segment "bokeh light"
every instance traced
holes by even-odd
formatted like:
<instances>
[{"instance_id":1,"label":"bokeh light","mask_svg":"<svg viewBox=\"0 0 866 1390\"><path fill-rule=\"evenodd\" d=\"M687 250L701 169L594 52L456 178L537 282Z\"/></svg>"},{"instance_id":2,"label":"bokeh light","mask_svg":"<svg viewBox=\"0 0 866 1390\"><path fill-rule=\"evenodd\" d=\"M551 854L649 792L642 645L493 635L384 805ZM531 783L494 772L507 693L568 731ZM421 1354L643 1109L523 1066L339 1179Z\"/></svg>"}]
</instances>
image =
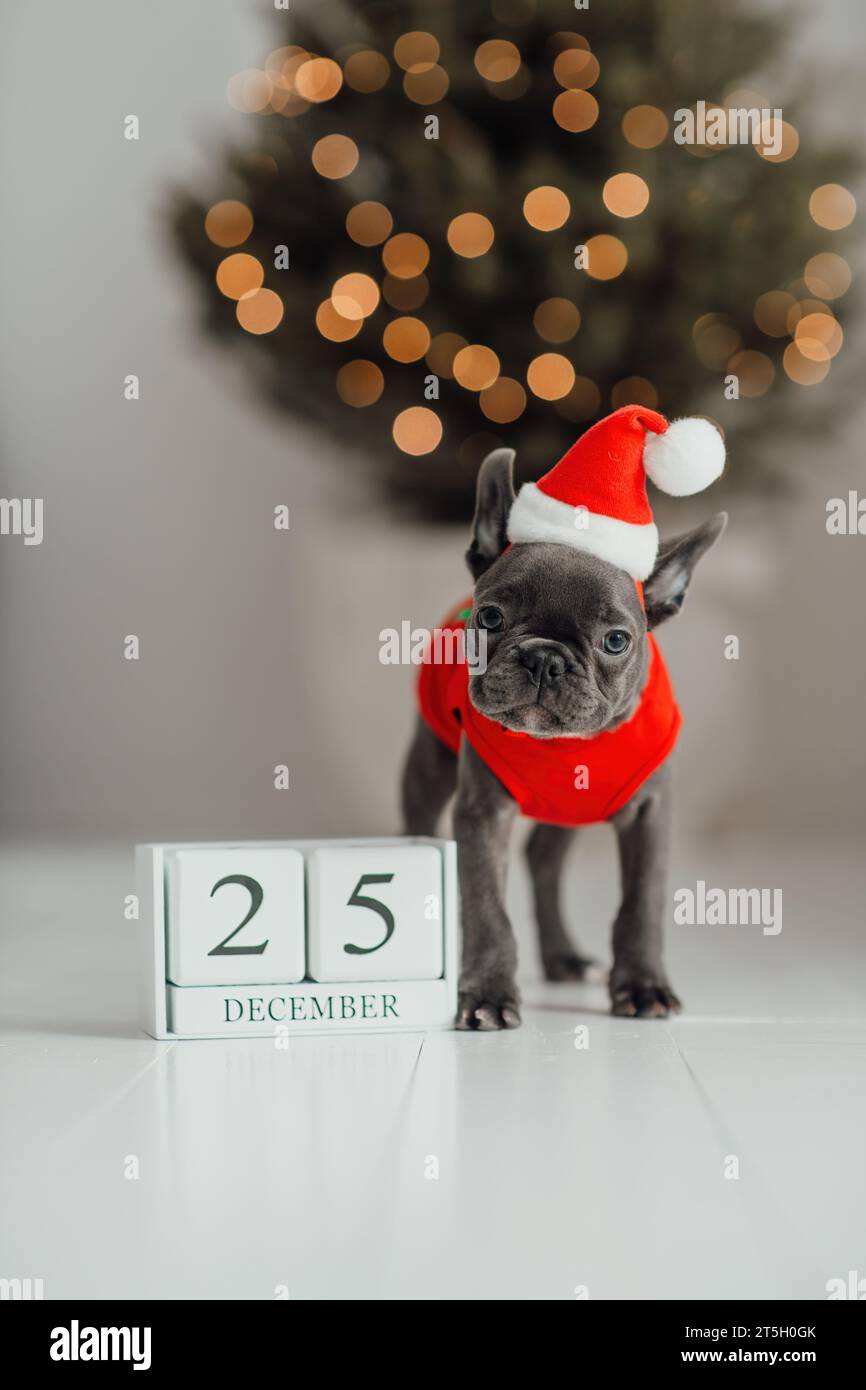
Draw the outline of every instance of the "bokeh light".
<instances>
[{"instance_id":1,"label":"bokeh light","mask_svg":"<svg viewBox=\"0 0 866 1390\"><path fill-rule=\"evenodd\" d=\"M436 449L441 440L443 431L439 417L430 408L414 406L406 409L399 413L394 421L392 433L396 444L403 452L417 456L429 453Z\"/></svg>"},{"instance_id":2,"label":"bokeh light","mask_svg":"<svg viewBox=\"0 0 866 1390\"><path fill-rule=\"evenodd\" d=\"M383 345L388 355L395 360L404 363L416 361L423 357L430 345L430 333L425 324L416 317L403 316L391 321L386 327L383 334Z\"/></svg>"},{"instance_id":3,"label":"bokeh light","mask_svg":"<svg viewBox=\"0 0 866 1390\"><path fill-rule=\"evenodd\" d=\"M795 343L803 355L817 361L823 361L836 356L841 348L844 337L841 327L833 315L826 313L810 313L801 317L797 323L794 332Z\"/></svg>"},{"instance_id":4,"label":"bokeh light","mask_svg":"<svg viewBox=\"0 0 866 1390\"><path fill-rule=\"evenodd\" d=\"M761 136L754 146L758 154L768 162L775 163L785 162L796 154L799 144L799 135L795 127L786 121L776 122L775 117L770 117L768 121L764 122L761 129ZM779 147L777 153L772 153L770 149L775 147L778 141ZM781 127L781 140L776 129L778 123Z\"/></svg>"},{"instance_id":5,"label":"bokeh light","mask_svg":"<svg viewBox=\"0 0 866 1390\"><path fill-rule=\"evenodd\" d=\"M658 393L653 383L644 377L638 376L631 376L618 381L611 389L611 407L615 410L628 405L638 405L648 409L657 410L659 404Z\"/></svg>"},{"instance_id":6,"label":"bokeh light","mask_svg":"<svg viewBox=\"0 0 866 1390\"><path fill-rule=\"evenodd\" d=\"M330 58L310 57L297 68L294 77L294 87L299 96L311 103L319 103L330 100L339 92L343 82L343 72L339 65Z\"/></svg>"},{"instance_id":7,"label":"bokeh light","mask_svg":"<svg viewBox=\"0 0 866 1390\"><path fill-rule=\"evenodd\" d=\"M380 295L379 286L373 278L363 273L354 272L341 277L334 283L331 293L331 301L337 313L341 318L349 320L359 320L367 317L374 312L379 303Z\"/></svg>"},{"instance_id":8,"label":"bokeh light","mask_svg":"<svg viewBox=\"0 0 866 1390\"><path fill-rule=\"evenodd\" d=\"M354 141L348 137L340 134L331 134L318 140L313 147L311 158L314 167L320 175L329 179L339 179L347 176L356 168L359 158L358 148Z\"/></svg>"},{"instance_id":9,"label":"bokeh light","mask_svg":"<svg viewBox=\"0 0 866 1390\"><path fill-rule=\"evenodd\" d=\"M253 228L253 216L248 207L242 202L235 200L224 200L212 205L205 218L205 232L211 242L222 248L229 248L242 244L249 236Z\"/></svg>"},{"instance_id":10,"label":"bokeh light","mask_svg":"<svg viewBox=\"0 0 866 1390\"><path fill-rule=\"evenodd\" d=\"M856 201L853 195L841 185L832 183L820 186L813 191L809 201L809 212L816 224L827 230L840 230L850 225L856 213Z\"/></svg>"},{"instance_id":11,"label":"bokeh light","mask_svg":"<svg viewBox=\"0 0 866 1390\"><path fill-rule=\"evenodd\" d=\"M535 229L544 232L550 232L563 226L570 214L571 209L569 200L563 191L553 186L543 185L531 190L524 199L523 211L526 221Z\"/></svg>"},{"instance_id":12,"label":"bokeh light","mask_svg":"<svg viewBox=\"0 0 866 1390\"><path fill-rule=\"evenodd\" d=\"M668 119L658 107L642 104L630 108L625 114L622 121L622 130L627 141L636 148L643 149L654 148L663 142L668 132Z\"/></svg>"},{"instance_id":13,"label":"bokeh light","mask_svg":"<svg viewBox=\"0 0 866 1390\"><path fill-rule=\"evenodd\" d=\"M437 63L440 52L439 42L431 33L424 31L411 31L400 36L394 44L394 57L399 66L408 72L420 73L431 68Z\"/></svg>"},{"instance_id":14,"label":"bokeh light","mask_svg":"<svg viewBox=\"0 0 866 1390\"><path fill-rule=\"evenodd\" d=\"M797 384L807 386L819 384L828 374L830 367L830 360L829 353L824 360L817 360L808 356L803 353L797 343L791 343L785 350L783 357L783 367L788 377Z\"/></svg>"},{"instance_id":15,"label":"bokeh light","mask_svg":"<svg viewBox=\"0 0 866 1390\"><path fill-rule=\"evenodd\" d=\"M271 74L259 69L246 69L232 76L229 80L226 90L229 103L233 108L246 113L257 114L265 111L269 104L274 90L274 80Z\"/></svg>"},{"instance_id":16,"label":"bokeh light","mask_svg":"<svg viewBox=\"0 0 866 1390\"><path fill-rule=\"evenodd\" d=\"M349 319L340 315L329 297L319 305L316 315L316 325L318 330L323 337L334 342L343 342L355 337L360 331L363 321L361 317Z\"/></svg>"},{"instance_id":17,"label":"bokeh light","mask_svg":"<svg viewBox=\"0 0 866 1390\"><path fill-rule=\"evenodd\" d=\"M357 92L365 94L380 90L386 83L390 74L390 64L384 55L374 50L362 50L351 55L345 62L344 69L346 84Z\"/></svg>"},{"instance_id":18,"label":"bokeh light","mask_svg":"<svg viewBox=\"0 0 866 1390\"><path fill-rule=\"evenodd\" d=\"M754 307L754 321L761 331L769 337L783 337L788 331L788 315L797 302L791 294L783 291L770 291L761 295L756 299Z\"/></svg>"},{"instance_id":19,"label":"bokeh light","mask_svg":"<svg viewBox=\"0 0 866 1390\"><path fill-rule=\"evenodd\" d=\"M429 293L429 281L424 274L410 279L401 279L387 274L383 280L382 293L387 303L392 307L401 311L408 311L418 308L427 300Z\"/></svg>"},{"instance_id":20,"label":"bokeh light","mask_svg":"<svg viewBox=\"0 0 866 1390\"><path fill-rule=\"evenodd\" d=\"M581 423L594 418L600 411L602 398L600 389L592 379L584 376L577 376L571 389L565 396L555 402L555 408L562 417L573 423Z\"/></svg>"},{"instance_id":21,"label":"bokeh light","mask_svg":"<svg viewBox=\"0 0 866 1390\"><path fill-rule=\"evenodd\" d=\"M442 378L450 380L453 376L453 362L457 353L467 346L466 339L457 334L450 332L445 332L435 336L432 340L426 356L426 360L433 373Z\"/></svg>"},{"instance_id":22,"label":"bokeh light","mask_svg":"<svg viewBox=\"0 0 866 1390\"><path fill-rule=\"evenodd\" d=\"M568 359L557 353L544 353L533 359L527 370L527 382L534 395L545 400L555 400L564 397L573 387L575 380L575 371Z\"/></svg>"},{"instance_id":23,"label":"bokeh light","mask_svg":"<svg viewBox=\"0 0 866 1390\"><path fill-rule=\"evenodd\" d=\"M475 66L480 75L488 81L496 83L506 81L514 77L521 65L521 57L519 49L511 41L492 39L481 43L476 50L474 60Z\"/></svg>"},{"instance_id":24,"label":"bokeh light","mask_svg":"<svg viewBox=\"0 0 866 1390\"><path fill-rule=\"evenodd\" d=\"M374 201L364 201L351 208L346 217L346 230L351 239L361 246L370 246L381 244L390 236L393 226L393 219L391 213L382 203Z\"/></svg>"},{"instance_id":25,"label":"bokeh light","mask_svg":"<svg viewBox=\"0 0 866 1390\"><path fill-rule=\"evenodd\" d=\"M236 316L241 327L251 334L260 335L273 331L282 320L284 312L283 301L277 293L269 289L259 288L244 295L238 302L236 308Z\"/></svg>"},{"instance_id":26,"label":"bokeh light","mask_svg":"<svg viewBox=\"0 0 866 1390\"><path fill-rule=\"evenodd\" d=\"M623 172L612 176L606 180L602 192L603 201L608 210L615 215L622 218L629 218L641 214L648 204L650 195L648 186L643 179L632 173Z\"/></svg>"},{"instance_id":27,"label":"bokeh light","mask_svg":"<svg viewBox=\"0 0 866 1390\"><path fill-rule=\"evenodd\" d=\"M466 212L452 219L447 229L448 244L455 253L466 258L475 258L486 253L494 242L494 230L493 225L488 218L481 214L473 212Z\"/></svg>"},{"instance_id":28,"label":"bokeh light","mask_svg":"<svg viewBox=\"0 0 866 1390\"><path fill-rule=\"evenodd\" d=\"M496 423L509 423L517 419L524 411L527 399L525 390L519 381L509 377L500 376L491 386L481 391L479 398L479 404L484 416Z\"/></svg>"},{"instance_id":29,"label":"bokeh light","mask_svg":"<svg viewBox=\"0 0 866 1390\"><path fill-rule=\"evenodd\" d=\"M548 342L561 343L569 340L574 337L580 327L581 317L577 306L570 300L559 297L554 297L544 301L537 306L533 318L534 327L539 336Z\"/></svg>"},{"instance_id":30,"label":"bokeh light","mask_svg":"<svg viewBox=\"0 0 866 1390\"><path fill-rule=\"evenodd\" d=\"M582 48L566 48L558 55L554 63L554 76L562 87L576 89L587 89L594 85L600 74L600 67L598 61L592 53Z\"/></svg>"},{"instance_id":31,"label":"bokeh light","mask_svg":"<svg viewBox=\"0 0 866 1390\"><path fill-rule=\"evenodd\" d=\"M623 272L628 262L628 252L622 241L617 237L606 234L600 234L589 239L586 244L588 255L586 271L593 279L604 280L615 278Z\"/></svg>"},{"instance_id":32,"label":"bokeh light","mask_svg":"<svg viewBox=\"0 0 866 1390\"><path fill-rule=\"evenodd\" d=\"M224 258L216 269L216 282L219 289L226 297L238 300L244 295L259 288L264 281L264 268L258 259L246 253L235 253Z\"/></svg>"},{"instance_id":33,"label":"bokeh light","mask_svg":"<svg viewBox=\"0 0 866 1390\"><path fill-rule=\"evenodd\" d=\"M430 250L424 239L414 233L399 233L388 240L383 247L382 256L383 263L387 271L398 278L407 279L417 277L426 269L430 258Z\"/></svg>"},{"instance_id":34,"label":"bokeh light","mask_svg":"<svg viewBox=\"0 0 866 1390\"><path fill-rule=\"evenodd\" d=\"M343 365L337 375L337 391L343 401L352 407L363 408L372 405L381 397L384 387L384 376L378 365L366 359L355 359Z\"/></svg>"},{"instance_id":35,"label":"bokeh light","mask_svg":"<svg viewBox=\"0 0 866 1390\"><path fill-rule=\"evenodd\" d=\"M775 377L775 369L770 358L762 352L754 350L746 350L737 353L727 362L726 371L737 376L740 396L747 398L756 398L764 395L770 388Z\"/></svg>"},{"instance_id":36,"label":"bokeh light","mask_svg":"<svg viewBox=\"0 0 866 1390\"><path fill-rule=\"evenodd\" d=\"M723 370L730 358L741 348L741 334L722 314L712 312L701 316L696 320L692 330L697 354L699 359L704 366L712 370Z\"/></svg>"},{"instance_id":37,"label":"bokeh light","mask_svg":"<svg viewBox=\"0 0 866 1390\"><path fill-rule=\"evenodd\" d=\"M453 376L461 386L468 390L479 392L491 386L500 374L500 363L496 354L489 348L483 345L473 344L460 349L455 355L452 365Z\"/></svg>"},{"instance_id":38,"label":"bokeh light","mask_svg":"<svg viewBox=\"0 0 866 1390\"><path fill-rule=\"evenodd\" d=\"M847 262L840 256L833 253L819 253L808 261L804 270L804 280L811 293L822 299L835 299L845 294L851 284L851 272Z\"/></svg>"},{"instance_id":39,"label":"bokeh light","mask_svg":"<svg viewBox=\"0 0 866 1390\"><path fill-rule=\"evenodd\" d=\"M554 118L560 127L572 133L582 132L592 127L598 118L599 108L597 101L590 92L579 90L568 90L561 93L555 98L552 109Z\"/></svg>"},{"instance_id":40,"label":"bokeh light","mask_svg":"<svg viewBox=\"0 0 866 1390\"><path fill-rule=\"evenodd\" d=\"M447 72L438 64L420 71L413 70L406 72L403 81L403 88L407 98L420 105L433 105L442 100L449 88L449 78Z\"/></svg>"}]
</instances>

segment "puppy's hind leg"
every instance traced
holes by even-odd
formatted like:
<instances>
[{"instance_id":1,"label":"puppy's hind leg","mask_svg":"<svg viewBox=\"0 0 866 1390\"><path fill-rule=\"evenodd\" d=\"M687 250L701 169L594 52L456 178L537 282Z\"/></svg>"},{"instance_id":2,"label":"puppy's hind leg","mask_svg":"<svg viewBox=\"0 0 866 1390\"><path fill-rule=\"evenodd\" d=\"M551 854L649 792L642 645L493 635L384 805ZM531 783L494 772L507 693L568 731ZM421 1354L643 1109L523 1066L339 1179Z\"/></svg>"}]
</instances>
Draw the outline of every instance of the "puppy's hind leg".
<instances>
[{"instance_id":1,"label":"puppy's hind leg","mask_svg":"<svg viewBox=\"0 0 866 1390\"><path fill-rule=\"evenodd\" d=\"M401 787L401 799L404 834L434 836L443 809L456 788L457 776L457 757L432 731L419 717L403 771Z\"/></svg>"},{"instance_id":2,"label":"puppy's hind leg","mask_svg":"<svg viewBox=\"0 0 866 1390\"><path fill-rule=\"evenodd\" d=\"M602 980L604 973L596 961L583 955L570 940L562 919L560 901L561 874L566 854L576 833L573 828L538 823L531 833L526 846L526 852L532 880L540 951L545 978L552 981Z\"/></svg>"}]
</instances>

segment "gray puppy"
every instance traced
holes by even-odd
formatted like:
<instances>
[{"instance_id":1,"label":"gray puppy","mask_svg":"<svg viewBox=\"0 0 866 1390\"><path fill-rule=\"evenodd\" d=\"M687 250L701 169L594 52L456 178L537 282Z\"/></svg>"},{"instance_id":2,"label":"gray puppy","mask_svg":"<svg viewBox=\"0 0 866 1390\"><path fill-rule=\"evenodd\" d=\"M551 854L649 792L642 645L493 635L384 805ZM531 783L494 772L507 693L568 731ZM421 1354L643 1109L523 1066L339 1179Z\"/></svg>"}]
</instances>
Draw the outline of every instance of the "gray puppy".
<instances>
[{"instance_id":1,"label":"gray puppy","mask_svg":"<svg viewBox=\"0 0 866 1390\"><path fill-rule=\"evenodd\" d=\"M648 675L649 632L680 610L697 560L720 538L728 518L722 512L689 533L662 544L640 602L634 579L612 564L562 543L533 542L509 545L506 525L515 496L512 483L513 451L500 448L480 468L473 533L466 559L476 583L469 626L487 633L487 668L469 677L471 706L503 728L538 739L573 736L577 741L619 728L635 711ZM484 1030L517 1027L520 1021L515 939L504 905L507 854L517 803L465 736L456 755L420 718L403 774L402 797L406 833L434 835L441 812L454 790L463 940L457 1027ZM613 965L609 982L613 1014L661 1018L681 1006L667 979L662 948L671 811L670 762L664 761L625 805L609 818L618 837L623 897L613 927ZM537 823L527 842L543 970L549 980L581 980L592 976L594 963L572 945L562 920L559 896L561 870L574 830L564 825Z\"/></svg>"}]
</instances>

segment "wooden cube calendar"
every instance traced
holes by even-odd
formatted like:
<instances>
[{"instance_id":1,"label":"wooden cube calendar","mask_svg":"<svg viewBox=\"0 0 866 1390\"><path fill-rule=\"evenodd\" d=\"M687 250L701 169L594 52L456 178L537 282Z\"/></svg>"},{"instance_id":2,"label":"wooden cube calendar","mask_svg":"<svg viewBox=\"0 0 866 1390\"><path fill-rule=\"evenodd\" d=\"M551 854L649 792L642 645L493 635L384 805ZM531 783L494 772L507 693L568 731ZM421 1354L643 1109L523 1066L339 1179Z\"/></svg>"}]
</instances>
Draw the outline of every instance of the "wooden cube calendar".
<instances>
[{"instance_id":1,"label":"wooden cube calendar","mask_svg":"<svg viewBox=\"0 0 866 1390\"><path fill-rule=\"evenodd\" d=\"M141 845L136 852L141 948L142 1020L146 1032L159 1039L266 1036L452 1027L456 1008L457 924L456 847L452 841L407 837L401 839Z\"/></svg>"}]
</instances>

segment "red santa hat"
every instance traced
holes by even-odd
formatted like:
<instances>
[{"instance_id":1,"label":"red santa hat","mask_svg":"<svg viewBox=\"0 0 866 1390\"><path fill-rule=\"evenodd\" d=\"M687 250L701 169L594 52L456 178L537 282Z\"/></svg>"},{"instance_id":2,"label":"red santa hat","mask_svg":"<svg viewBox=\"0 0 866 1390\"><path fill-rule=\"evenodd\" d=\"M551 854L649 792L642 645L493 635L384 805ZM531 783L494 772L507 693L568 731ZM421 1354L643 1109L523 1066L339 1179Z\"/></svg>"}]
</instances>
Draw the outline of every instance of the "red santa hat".
<instances>
[{"instance_id":1,"label":"red santa hat","mask_svg":"<svg viewBox=\"0 0 866 1390\"><path fill-rule=\"evenodd\" d=\"M657 412L638 406L625 406L597 423L583 435L539 482L524 484L510 511L508 533L511 543L550 541L588 552L628 572L635 580L646 580L655 565L659 538L646 491L647 475L660 490L677 497L702 491L720 476L724 466L725 452L721 434L709 420L695 417L669 422Z\"/></svg>"}]
</instances>

